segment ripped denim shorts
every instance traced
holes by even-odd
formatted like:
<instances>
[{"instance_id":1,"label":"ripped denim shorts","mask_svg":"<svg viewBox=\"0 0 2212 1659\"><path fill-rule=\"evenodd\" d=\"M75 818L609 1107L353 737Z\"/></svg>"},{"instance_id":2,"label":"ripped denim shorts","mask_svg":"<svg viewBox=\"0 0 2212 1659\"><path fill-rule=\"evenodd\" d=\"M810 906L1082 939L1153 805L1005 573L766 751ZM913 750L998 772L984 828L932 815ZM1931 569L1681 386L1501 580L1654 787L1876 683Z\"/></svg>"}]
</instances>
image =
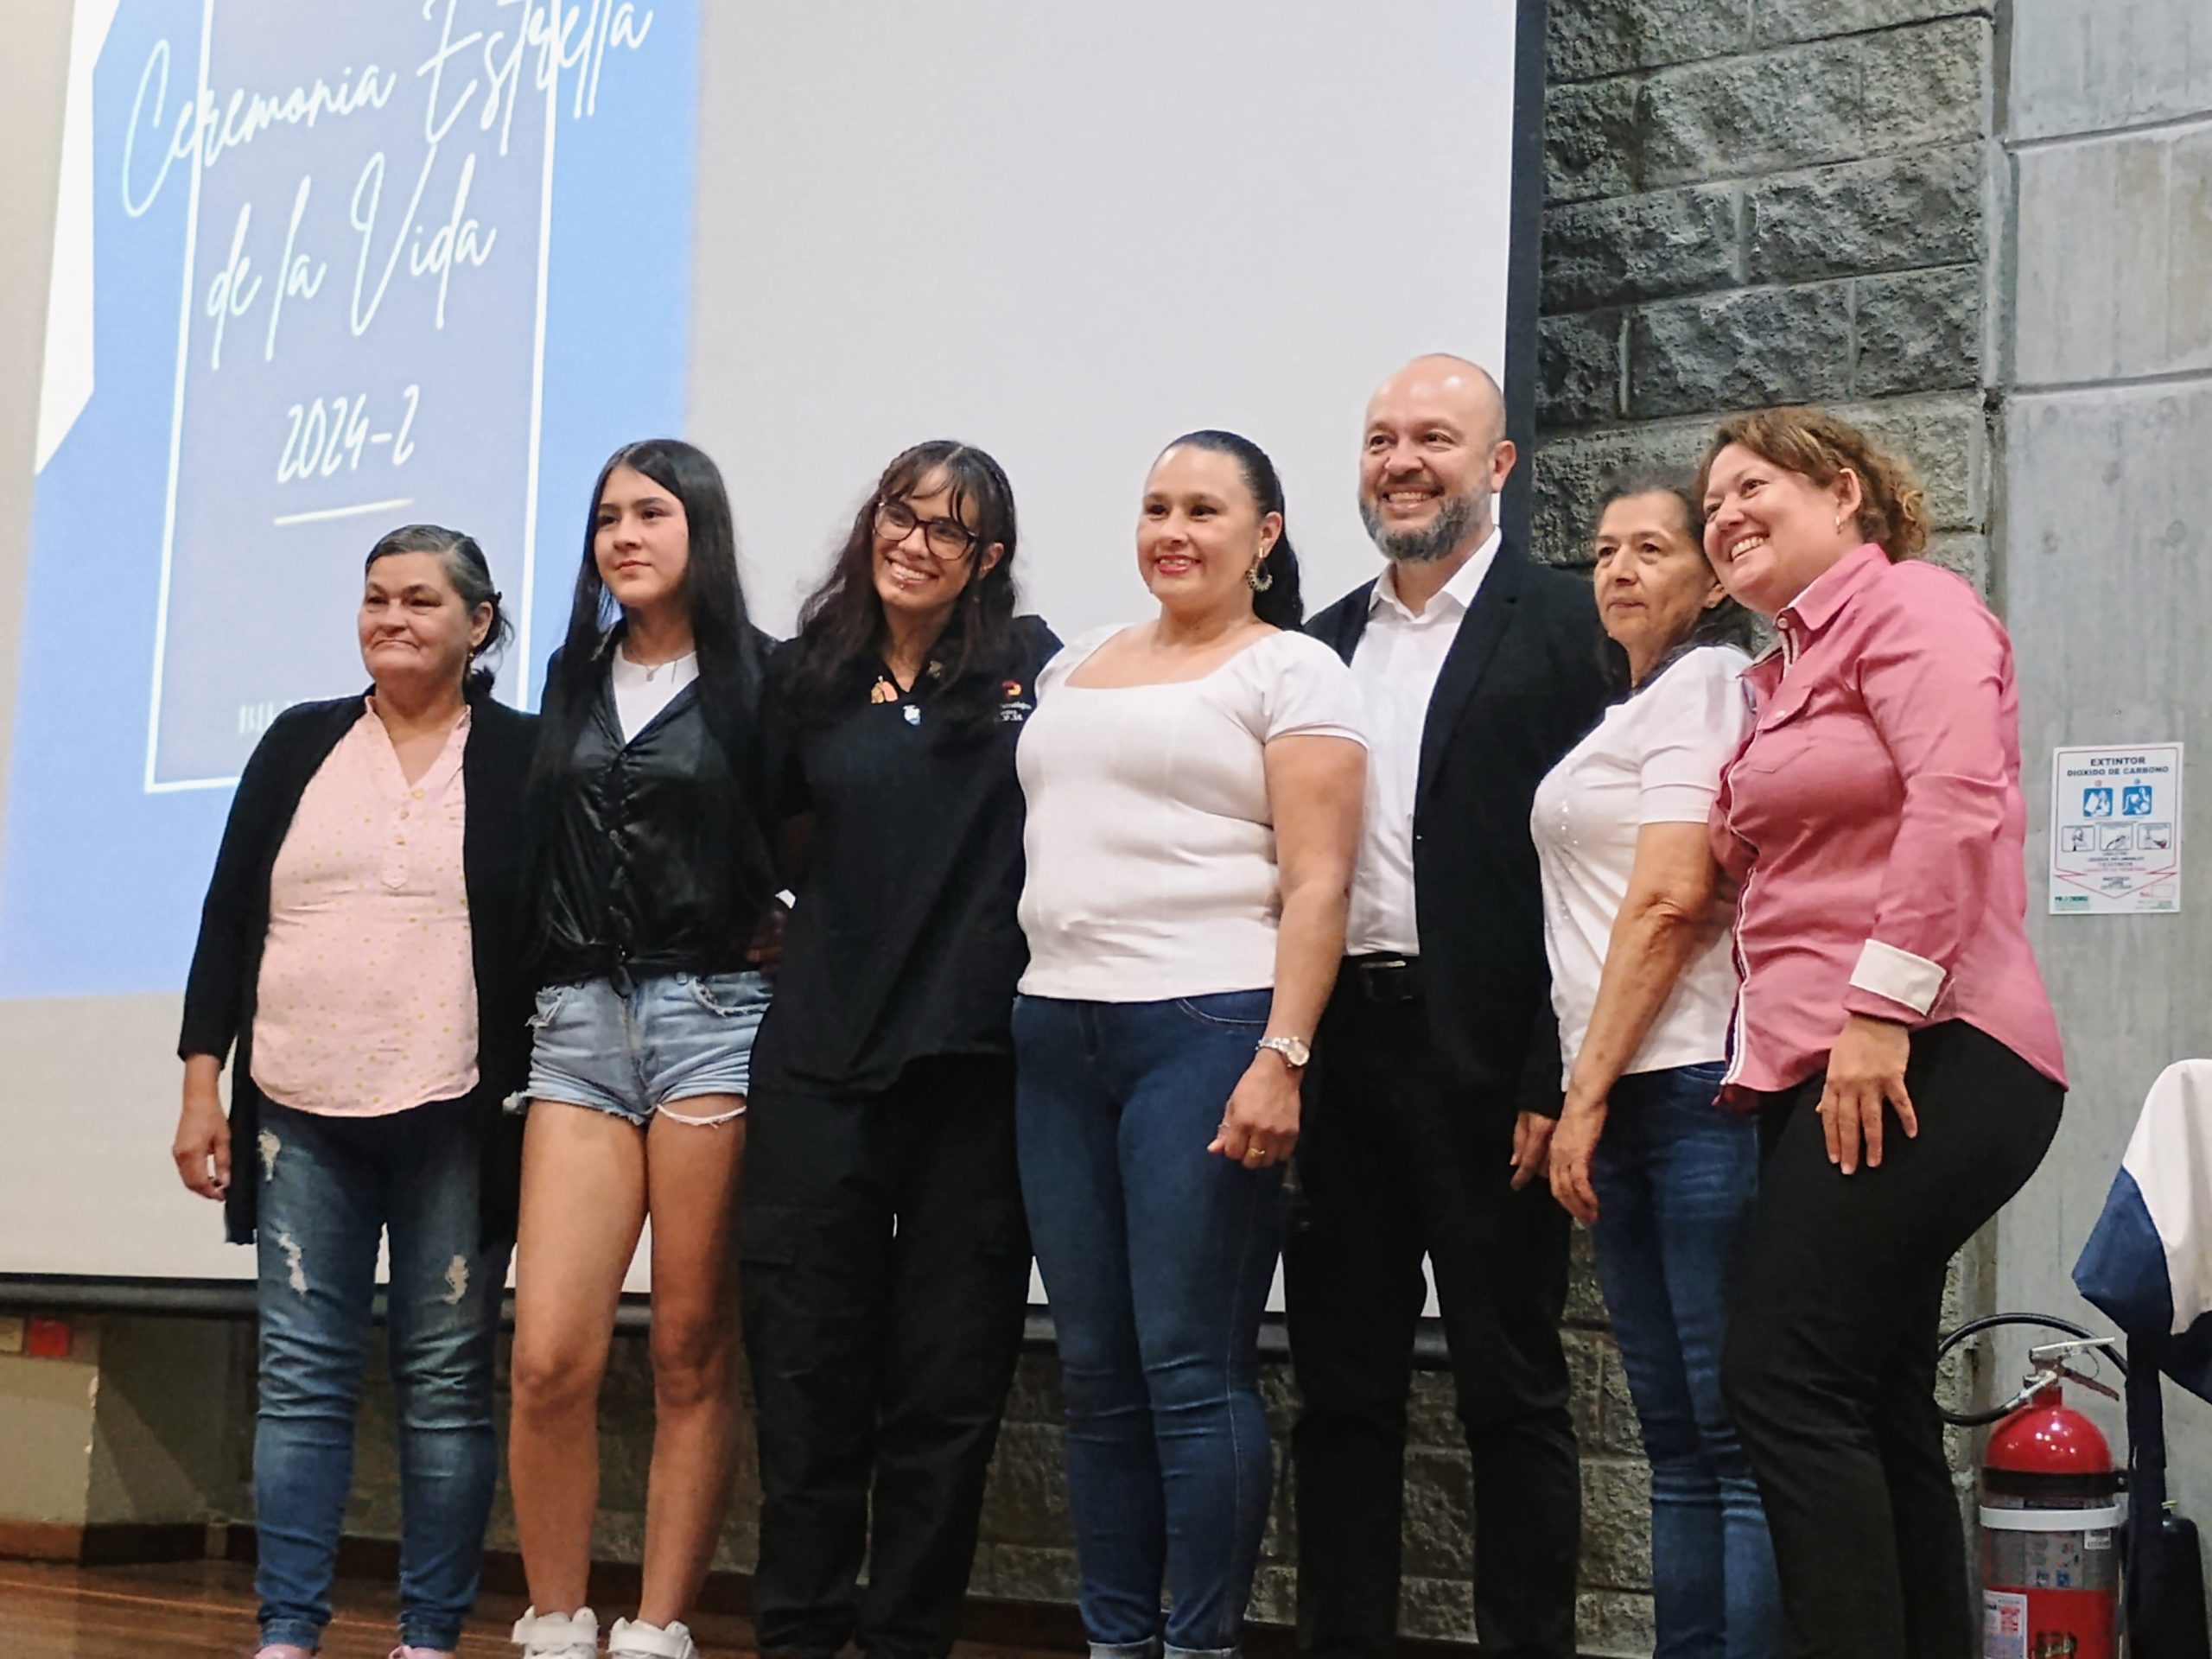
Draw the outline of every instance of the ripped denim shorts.
<instances>
[{"instance_id":1,"label":"ripped denim shorts","mask_svg":"<svg viewBox=\"0 0 2212 1659\"><path fill-rule=\"evenodd\" d=\"M630 982L626 989L604 978L545 988L537 994L527 1098L593 1108L644 1126L657 1111L683 1122L718 1122L737 1113L722 1109L703 1116L677 1109L682 1102L717 1095L744 1098L749 1089L750 1052L772 993L768 980L755 971L702 976L679 973Z\"/></svg>"}]
</instances>

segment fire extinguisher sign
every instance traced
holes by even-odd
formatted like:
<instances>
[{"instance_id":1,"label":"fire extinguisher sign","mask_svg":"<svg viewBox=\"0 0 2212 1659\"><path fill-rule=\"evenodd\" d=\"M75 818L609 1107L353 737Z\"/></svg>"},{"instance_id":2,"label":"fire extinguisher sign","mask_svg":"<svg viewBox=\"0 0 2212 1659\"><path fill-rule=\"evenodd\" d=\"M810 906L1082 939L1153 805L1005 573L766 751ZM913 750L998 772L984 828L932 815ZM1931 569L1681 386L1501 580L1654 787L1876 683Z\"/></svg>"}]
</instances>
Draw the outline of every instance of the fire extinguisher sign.
<instances>
[{"instance_id":1,"label":"fire extinguisher sign","mask_svg":"<svg viewBox=\"0 0 2212 1659\"><path fill-rule=\"evenodd\" d=\"M2021 1593L1987 1590L1984 1591L1985 1630L1982 1651L1983 1659L2029 1659L2029 1623L2028 1598Z\"/></svg>"},{"instance_id":2,"label":"fire extinguisher sign","mask_svg":"<svg viewBox=\"0 0 2212 1659\"><path fill-rule=\"evenodd\" d=\"M2101 747L2059 747L2053 752L2050 855L2049 910L2056 914L2142 914L2175 912L2180 908L2183 815L2183 746L2177 742Z\"/></svg>"}]
</instances>

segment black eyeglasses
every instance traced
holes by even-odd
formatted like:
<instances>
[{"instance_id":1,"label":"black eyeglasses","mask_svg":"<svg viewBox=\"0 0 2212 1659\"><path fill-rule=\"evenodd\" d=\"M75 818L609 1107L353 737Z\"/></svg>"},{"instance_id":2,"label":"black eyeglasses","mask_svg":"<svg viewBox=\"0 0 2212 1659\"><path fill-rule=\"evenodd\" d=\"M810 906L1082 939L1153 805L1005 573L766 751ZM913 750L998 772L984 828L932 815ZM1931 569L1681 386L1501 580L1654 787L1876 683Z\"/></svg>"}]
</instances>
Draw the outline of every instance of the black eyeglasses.
<instances>
[{"instance_id":1,"label":"black eyeglasses","mask_svg":"<svg viewBox=\"0 0 2212 1659\"><path fill-rule=\"evenodd\" d=\"M902 541L919 524L923 528L925 543L930 553L942 560L955 560L963 557L975 547L978 535L955 518L943 516L922 521L906 499L888 496L877 503L873 519L877 531L893 541Z\"/></svg>"}]
</instances>

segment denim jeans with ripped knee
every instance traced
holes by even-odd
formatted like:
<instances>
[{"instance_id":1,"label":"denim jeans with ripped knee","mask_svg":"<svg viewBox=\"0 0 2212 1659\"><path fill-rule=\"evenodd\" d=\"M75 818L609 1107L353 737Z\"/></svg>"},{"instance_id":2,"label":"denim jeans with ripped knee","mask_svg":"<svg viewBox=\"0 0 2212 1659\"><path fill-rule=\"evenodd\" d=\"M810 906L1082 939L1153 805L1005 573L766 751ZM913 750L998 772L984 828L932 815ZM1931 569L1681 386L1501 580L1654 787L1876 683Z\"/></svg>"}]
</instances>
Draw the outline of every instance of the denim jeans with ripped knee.
<instances>
[{"instance_id":1,"label":"denim jeans with ripped knee","mask_svg":"<svg viewBox=\"0 0 2212 1659\"><path fill-rule=\"evenodd\" d=\"M453 1649L474 1599L498 1465L493 1410L494 1344L505 1284L507 1246L480 1240L480 1179L486 1115L462 1103L441 1103L384 1116L356 1118L303 1114L269 1102L255 1148L238 1147L238 1178L258 1180L259 1401L254 1459L262 1640L315 1649L330 1617L330 1591L351 1476L355 1423L369 1350L380 1238L390 1237L388 1357L396 1392L402 1503L401 1637L406 1645Z\"/></svg>"}]
</instances>

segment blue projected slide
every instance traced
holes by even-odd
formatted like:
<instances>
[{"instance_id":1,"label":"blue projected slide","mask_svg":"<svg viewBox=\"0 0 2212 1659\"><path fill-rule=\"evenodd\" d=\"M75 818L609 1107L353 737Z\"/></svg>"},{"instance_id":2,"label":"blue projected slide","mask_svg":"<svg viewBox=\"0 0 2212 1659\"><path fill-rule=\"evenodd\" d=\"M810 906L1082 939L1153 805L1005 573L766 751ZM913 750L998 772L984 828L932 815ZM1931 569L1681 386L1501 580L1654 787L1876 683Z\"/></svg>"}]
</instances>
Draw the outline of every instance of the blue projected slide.
<instances>
[{"instance_id":1,"label":"blue projected slide","mask_svg":"<svg viewBox=\"0 0 2212 1659\"><path fill-rule=\"evenodd\" d=\"M467 529L483 543L518 627L500 694L518 702L562 628L596 466L621 441L683 429L696 93L698 0L317 0L311 6L226 0L78 0L16 717L0 851L0 998L179 988L231 786L260 733L283 707L364 684L352 624L365 550L391 524L425 519Z\"/></svg>"}]
</instances>

